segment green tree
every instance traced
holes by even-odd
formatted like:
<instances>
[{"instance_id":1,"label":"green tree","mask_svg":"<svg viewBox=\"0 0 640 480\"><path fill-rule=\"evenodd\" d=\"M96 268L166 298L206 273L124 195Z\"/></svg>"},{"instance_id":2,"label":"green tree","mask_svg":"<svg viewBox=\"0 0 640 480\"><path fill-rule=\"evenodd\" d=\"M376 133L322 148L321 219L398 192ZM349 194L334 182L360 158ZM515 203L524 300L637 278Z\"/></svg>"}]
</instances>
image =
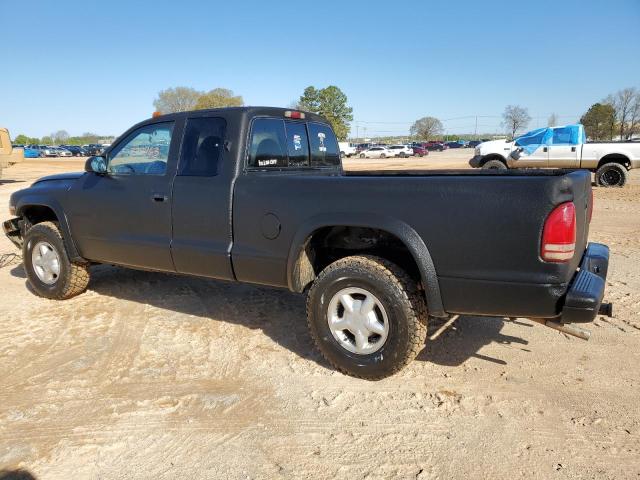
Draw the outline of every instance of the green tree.
<instances>
[{"instance_id":1,"label":"green tree","mask_svg":"<svg viewBox=\"0 0 640 480\"><path fill-rule=\"evenodd\" d=\"M163 114L186 111L193 110L202 93L190 87L175 87L162 90L158 93L158 97L154 100L153 104L156 110Z\"/></svg>"},{"instance_id":2,"label":"green tree","mask_svg":"<svg viewBox=\"0 0 640 480\"><path fill-rule=\"evenodd\" d=\"M443 130L443 126L440 120L434 117L424 117L415 121L410 130L410 134L418 139L429 141L435 136L441 134Z\"/></svg>"},{"instance_id":3,"label":"green tree","mask_svg":"<svg viewBox=\"0 0 640 480\"><path fill-rule=\"evenodd\" d=\"M203 109L217 108L241 106L245 104L244 103L242 96L235 96L232 90L221 88L216 88L200 96L195 104L194 109L198 110Z\"/></svg>"},{"instance_id":4,"label":"green tree","mask_svg":"<svg viewBox=\"0 0 640 480\"><path fill-rule=\"evenodd\" d=\"M304 91L298 102L299 108L314 113L324 116L331 125L335 133L339 140L346 140L350 129L350 123L353 119L353 109L347 105L348 100L346 95L336 86L329 86L318 90L312 86L308 86Z\"/></svg>"},{"instance_id":5,"label":"green tree","mask_svg":"<svg viewBox=\"0 0 640 480\"><path fill-rule=\"evenodd\" d=\"M50 136L45 136L41 138L41 143L45 145L51 145L54 143L52 137Z\"/></svg>"},{"instance_id":6,"label":"green tree","mask_svg":"<svg viewBox=\"0 0 640 480\"><path fill-rule=\"evenodd\" d=\"M24 145L35 143L38 143L38 139L33 139L23 134L18 134L13 141L13 143L17 144Z\"/></svg>"},{"instance_id":7,"label":"green tree","mask_svg":"<svg viewBox=\"0 0 640 480\"><path fill-rule=\"evenodd\" d=\"M613 136L616 119L616 112L614 108L611 104L603 103L594 103L589 109L581 118L580 121L584 126L587 137L592 140L611 140Z\"/></svg>"}]
</instances>

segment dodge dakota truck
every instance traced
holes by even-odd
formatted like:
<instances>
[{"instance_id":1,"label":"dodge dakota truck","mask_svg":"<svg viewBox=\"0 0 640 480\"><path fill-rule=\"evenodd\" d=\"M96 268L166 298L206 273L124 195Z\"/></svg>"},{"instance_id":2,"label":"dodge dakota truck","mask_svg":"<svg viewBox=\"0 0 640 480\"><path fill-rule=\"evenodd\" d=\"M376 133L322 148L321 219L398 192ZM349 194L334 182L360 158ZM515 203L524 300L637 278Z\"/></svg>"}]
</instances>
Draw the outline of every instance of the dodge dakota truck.
<instances>
[{"instance_id":1,"label":"dodge dakota truck","mask_svg":"<svg viewBox=\"0 0 640 480\"><path fill-rule=\"evenodd\" d=\"M640 167L640 142L587 142L583 126L578 124L558 127L542 128L524 134L513 141L497 140L482 143L475 148L474 156L469 162L472 167L490 169L525 168L582 168L595 173L596 184L600 186L622 186L626 183L628 170Z\"/></svg>"},{"instance_id":2,"label":"dodge dakota truck","mask_svg":"<svg viewBox=\"0 0 640 480\"><path fill-rule=\"evenodd\" d=\"M534 170L497 170L346 172L341 167L339 146L331 127L323 117L307 112L265 107L242 107L170 114L146 120L130 128L101 155L88 158L84 172L48 176L11 195L9 207L12 217L3 223L5 234L21 249L28 282L36 294L51 299L67 299L87 289L92 265L102 263L286 288L307 295L307 319L311 336L323 356L339 371L365 379L381 379L399 370L424 349L428 317L452 318L456 315L526 317L570 334L586 338L589 333L576 324L592 321L598 313L610 315L610 305L603 301L610 252L605 245L587 242L593 202L588 171Z\"/></svg>"}]
</instances>

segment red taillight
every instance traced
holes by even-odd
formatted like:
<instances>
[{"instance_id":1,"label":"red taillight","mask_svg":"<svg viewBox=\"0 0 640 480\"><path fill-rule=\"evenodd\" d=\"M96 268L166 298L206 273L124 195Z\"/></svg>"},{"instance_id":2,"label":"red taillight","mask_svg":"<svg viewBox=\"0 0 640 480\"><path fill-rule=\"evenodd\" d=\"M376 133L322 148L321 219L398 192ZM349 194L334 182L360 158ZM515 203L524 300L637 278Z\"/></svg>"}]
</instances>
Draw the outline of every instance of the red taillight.
<instances>
[{"instance_id":1,"label":"red taillight","mask_svg":"<svg viewBox=\"0 0 640 480\"><path fill-rule=\"evenodd\" d=\"M544 225L542 240L541 253L542 259L548 262L566 262L573 258L575 250L576 234L576 216L575 207L572 202L567 202L556 207L549 215Z\"/></svg>"},{"instance_id":2,"label":"red taillight","mask_svg":"<svg viewBox=\"0 0 640 480\"><path fill-rule=\"evenodd\" d=\"M304 112L296 111L285 111L284 114L285 117L295 119L303 119L306 117L305 116Z\"/></svg>"},{"instance_id":3,"label":"red taillight","mask_svg":"<svg viewBox=\"0 0 640 480\"><path fill-rule=\"evenodd\" d=\"M590 223L592 219L594 204L594 198L593 189L590 189L590 202L588 208L588 223Z\"/></svg>"}]
</instances>

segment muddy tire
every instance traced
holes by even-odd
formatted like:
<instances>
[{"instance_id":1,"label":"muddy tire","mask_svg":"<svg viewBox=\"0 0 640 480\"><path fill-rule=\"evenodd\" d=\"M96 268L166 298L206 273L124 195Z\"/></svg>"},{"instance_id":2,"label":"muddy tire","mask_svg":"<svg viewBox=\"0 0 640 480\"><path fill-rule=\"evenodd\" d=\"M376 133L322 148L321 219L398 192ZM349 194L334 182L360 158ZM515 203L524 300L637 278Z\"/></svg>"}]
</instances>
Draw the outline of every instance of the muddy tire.
<instances>
[{"instance_id":1,"label":"muddy tire","mask_svg":"<svg viewBox=\"0 0 640 480\"><path fill-rule=\"evenodd\" d=\"M371 256L350 256L336 261L323 270L312 285L307 298L307 314L310 333L317 347L325 359L335 368L345 374L369 380L378 380L394 374L414 359L424 346L427 332L427 311L423 296L418 290L416 283L398 266L382 258Z\"/></svg>"},{"instance_id":2,"label":"muddy tire","mask_svg":"<svg viewBox=\"0 0 640 480\"><path fill-rule=\"evenodd\" d=\"M595 179L596 185L606 187L621 187L625 185L627 181L627 171L625 167L618 163L607 163L598 168L595 174Z\"/></svg>"},{"instance_id":3,"label":"muddy tire","mask_svg":"<svg viewBox=\"0 0 640 480\"><path fill-rule=\"evenodd\" d=\"M503 170L507 169L507 167L502 161L498 160L489 160L489 161L485 163L482 167L482 169L492 169Z\"/></svg>"},{"instance_id":4,"label":"muddy tire","mask_svg":"<svg viewBox=\"0 0 640 480\"><path fill-rule=\"evenodd\" d=\"M61 233L57 224L52 222L43 222L33 226L25 233L23 248L23 262L29 283L37 295L47 298L60 300L70 298L83 292L87 287L90 277L88 265L74 263L69 260Z\"/></svg>"}]
</instances>

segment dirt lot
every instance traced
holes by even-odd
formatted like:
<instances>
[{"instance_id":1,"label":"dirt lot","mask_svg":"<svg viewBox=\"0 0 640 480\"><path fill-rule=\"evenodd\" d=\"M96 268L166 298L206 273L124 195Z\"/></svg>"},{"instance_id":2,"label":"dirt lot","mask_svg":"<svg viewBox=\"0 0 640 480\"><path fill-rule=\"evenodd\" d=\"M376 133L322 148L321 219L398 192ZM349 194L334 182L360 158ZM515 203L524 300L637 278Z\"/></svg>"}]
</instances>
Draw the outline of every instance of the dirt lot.
<instances>
[{"instance_id":1,"label":"dirt lot","mask_svg":"<svg viewBox=\"0 0 640 480\"><path fill-rule=\"evenodd\" d=\"M88 292L67 302L54 302L35 297L26 287L24 271L17 261L0 269L0 470L24 469L40 479L97 478L257 478L440 479L477 478L640 479L640 172L632 172L630 185L622 189L597 189L591 239L609 244L612 250L607 298L614 302L614 319L597 318L588 343L523 320L462 317L439 339L427 342L417 361L396 376L373 384L333 372L314 350L305 326L304 298L285 291L102 266L96 268ZM33 160L6 170L0 185L0 203L4 218L9 194L44 174L81 169L80 160ZM463 166L470 153L462 151L397 162L415 166ZM0 254L15 252L8 240L1 238ZM349 168L360 168L380 161L348 161Z\"/></svg>"}]
</instances>

